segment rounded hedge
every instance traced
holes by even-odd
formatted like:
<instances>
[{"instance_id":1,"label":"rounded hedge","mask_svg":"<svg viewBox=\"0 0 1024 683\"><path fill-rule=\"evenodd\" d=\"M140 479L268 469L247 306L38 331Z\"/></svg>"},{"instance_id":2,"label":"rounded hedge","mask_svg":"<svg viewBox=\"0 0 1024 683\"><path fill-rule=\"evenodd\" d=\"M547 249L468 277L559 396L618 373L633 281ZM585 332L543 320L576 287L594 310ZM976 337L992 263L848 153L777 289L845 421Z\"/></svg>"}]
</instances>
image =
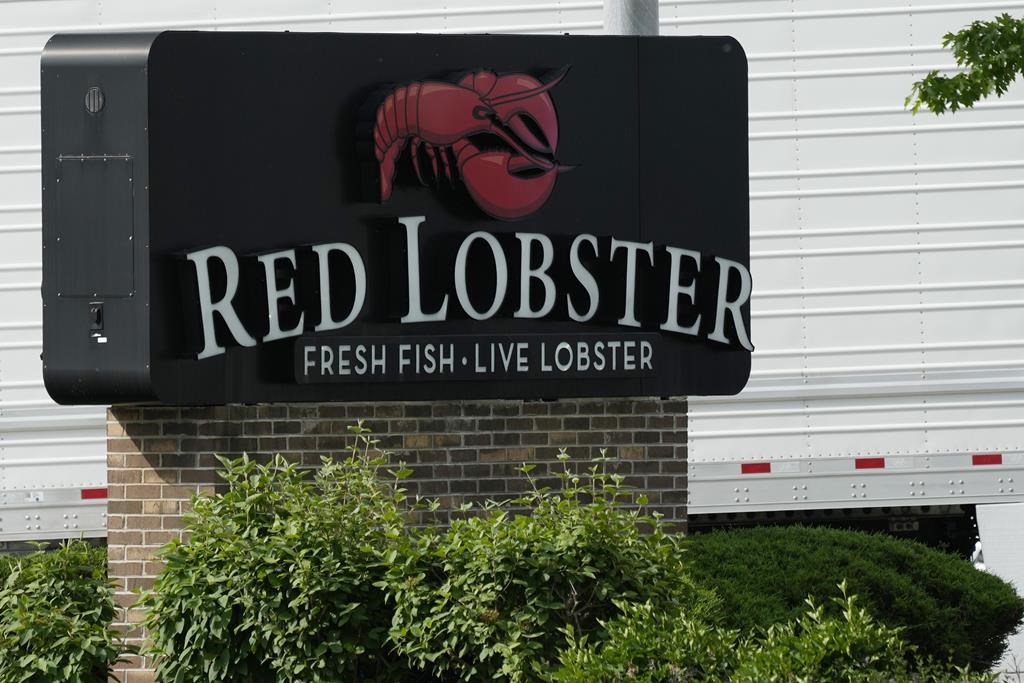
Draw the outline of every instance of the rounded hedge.
<instances>
[{"instance_id":1,"label":"rounded hedge","mask_svg":"<svg viewBox=\"0 0 1024 683\"><path fill-rule=\"evenodd\" d=\"M884 535L834 529L792 526L751 528L696 535L687 540L686 560L695 579L716 591L722 601L722 624L743 630L796 619L805 609L805 599L810 595L822 599L834 594L837 582L848 580L849 589L880 622L904 629L904 636L923 655L984 671L999 662L1009 637L1024 619L1024 601L1009 584L994 576L977 570L966 560L913 542Z\"/></svg>"}]
</instances>

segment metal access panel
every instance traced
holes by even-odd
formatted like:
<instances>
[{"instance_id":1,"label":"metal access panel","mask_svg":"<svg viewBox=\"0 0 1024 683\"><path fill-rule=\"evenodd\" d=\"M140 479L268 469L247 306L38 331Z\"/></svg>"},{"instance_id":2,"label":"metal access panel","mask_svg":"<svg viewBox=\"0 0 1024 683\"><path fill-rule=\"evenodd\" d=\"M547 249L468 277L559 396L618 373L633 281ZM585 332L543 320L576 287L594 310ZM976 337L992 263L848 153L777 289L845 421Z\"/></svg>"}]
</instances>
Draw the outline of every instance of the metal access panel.
<instances>
[{"instance_id":1,"label":"metal access panel","mask_svg":"<svg viewBox=\"0 0 1024 683\"><path fill-rule=\"evenodd\" d=\"M134 235L132 158L128 156L61 156L57 158L56 184L53 189L56 196L56 220L53 250L61 266L55 274L57 297L120 298L134 296Z\"/></svg>"}]
</instances>

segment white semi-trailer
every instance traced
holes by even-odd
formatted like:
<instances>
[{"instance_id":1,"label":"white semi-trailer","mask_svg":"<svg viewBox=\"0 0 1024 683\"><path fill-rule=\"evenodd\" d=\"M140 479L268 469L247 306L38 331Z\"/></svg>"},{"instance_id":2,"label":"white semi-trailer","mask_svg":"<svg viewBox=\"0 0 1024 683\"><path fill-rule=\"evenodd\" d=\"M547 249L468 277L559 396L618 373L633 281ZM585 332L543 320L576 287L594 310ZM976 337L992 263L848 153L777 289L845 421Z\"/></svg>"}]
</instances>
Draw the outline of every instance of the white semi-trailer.
<instances>
[{"instance_id":1,"label":"white semi-trailer","mask_svg":"<svg viewBox=\"0 0 1024 683\"><path fill-rule=\"evenodd\" d=\"M936 0L677 0L659 3L664 35L729 34L743 43L749 59L754 370L748 389L733 399L693 399L690 409L690 509L694 528L769 520L833 520L875 525L963 548L973 545L974 506L1024 500L1024 126L1022 89L952 116L911 115L901 106L912 82L931 69L955 66L939 43L944 32L1003 11L1024 11L1024 3ZM104 534L104 411L54 406L46 397L40 372L40 244L39 53L53 32L180 29L233 30L602 33L602 2L363 0L192 0L6 0L0 3L0 357L0 540ZM678 76L663 87L685 89L691 64L677 64ZM698 135L664 121L664 136Z\"/></svg>"},{"instance_id":2,"label":"white semi-trailer","mask_svg":"<svg viewBox=\"0 0 1024 683\"><path fill-rule=\"evenodd\" d=\"M750 66L752 325L756 348L750 385L737 397L693 400L689 409L690 510L695 527L799 519L886 528L966 550L972 547L974 506L1024 500L1024 172L1024 90L1016 86L1006 96L953 115L908 114L902 105L912 83L930 69L952 69L954 60L940 45L942 35L977 19L1024 8L1024 2L714 2L674 6L680 27L692 32L731 33L746 47Z\"/></svg>"}]
</instances>

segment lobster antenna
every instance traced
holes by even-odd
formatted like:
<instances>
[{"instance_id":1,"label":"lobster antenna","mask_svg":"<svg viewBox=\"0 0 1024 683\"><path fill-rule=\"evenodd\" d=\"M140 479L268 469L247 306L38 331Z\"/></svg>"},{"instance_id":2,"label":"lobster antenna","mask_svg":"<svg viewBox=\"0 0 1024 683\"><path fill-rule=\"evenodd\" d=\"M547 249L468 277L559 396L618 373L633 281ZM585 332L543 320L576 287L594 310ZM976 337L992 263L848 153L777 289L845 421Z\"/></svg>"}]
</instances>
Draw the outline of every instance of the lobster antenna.
<instances>
[{"instance_id":1,"label":"lobster antenna","mask_svg":"<svg viewBox=\"0 0 1024 683\"><path fill-rule=\"evenodd\" d=\"M487 104L493 107L528 98L547 91L551 89L559 83L565 76L571 66L567 65L558 70L550 80L535 88L524 91L512 93L487 100Z\"/></svg>"}]
</instances>

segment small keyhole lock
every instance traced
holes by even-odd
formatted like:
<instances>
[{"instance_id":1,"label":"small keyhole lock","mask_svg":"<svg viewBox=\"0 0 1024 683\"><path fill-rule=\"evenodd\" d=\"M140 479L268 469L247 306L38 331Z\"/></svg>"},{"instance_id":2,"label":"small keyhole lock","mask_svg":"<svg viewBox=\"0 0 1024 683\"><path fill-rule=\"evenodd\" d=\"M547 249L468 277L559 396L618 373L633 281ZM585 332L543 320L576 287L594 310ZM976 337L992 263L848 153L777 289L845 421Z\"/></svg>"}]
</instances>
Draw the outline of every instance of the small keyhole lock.
<instances>
[{"instance_id":1,"label":"small keyhole lock","mask_svg":"<svg viewBox=\"0 0 1024 683\"><path fill-rule=\"evenodd\" d=\"M89 307L90 331L92 333L102 332L104 329L104 308L102 302L90 302Z\"/></svg>"}]
</instances>

